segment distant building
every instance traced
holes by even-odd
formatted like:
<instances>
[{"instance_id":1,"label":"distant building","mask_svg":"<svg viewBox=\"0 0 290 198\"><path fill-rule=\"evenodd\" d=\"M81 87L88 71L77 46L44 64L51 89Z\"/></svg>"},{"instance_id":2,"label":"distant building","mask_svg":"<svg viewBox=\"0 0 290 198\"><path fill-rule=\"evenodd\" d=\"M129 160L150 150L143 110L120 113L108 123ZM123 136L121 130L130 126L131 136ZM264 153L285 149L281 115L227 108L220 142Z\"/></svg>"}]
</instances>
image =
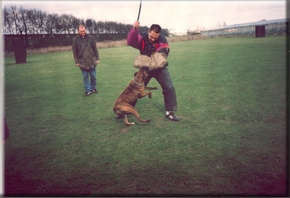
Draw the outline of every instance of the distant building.
<instances>
[{"instance_id":1,"label":"distant building","mask_svg":"<svg viewBox=\"0 0 290 198\"><path fill-rule=\"evenodd\" d=\"M289 32L289 24L288 26L290 19L288 18L284 18L286 19L266 20L264 19L260 21L256 22L238 24L222 26L223 27L211 28L205 29L201 31L201 35L203 36L212 37L223 37L244 36L255 36L256 34L257 27L262 26L266 27L265 28L265 35L286 34Z\"/></svg>"}]
</instances>

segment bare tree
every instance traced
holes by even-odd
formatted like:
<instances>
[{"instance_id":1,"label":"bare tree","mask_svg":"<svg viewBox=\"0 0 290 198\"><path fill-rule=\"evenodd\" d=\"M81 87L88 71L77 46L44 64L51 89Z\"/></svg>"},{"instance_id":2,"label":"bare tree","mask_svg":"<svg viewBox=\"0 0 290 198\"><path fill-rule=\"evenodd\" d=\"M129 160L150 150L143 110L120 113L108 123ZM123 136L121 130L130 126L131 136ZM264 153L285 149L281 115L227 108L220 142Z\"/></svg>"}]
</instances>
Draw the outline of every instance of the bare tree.
<instances>
[{"instance_id":1,"label":"bare tree","mask_svg":"<svg viewBox=\"0 0 290 198\"><path fill-rule=\"evenodd\" d=\"M45 27L47 19L47 13L40 10L37 10L36 15L38 22L38 30L40 34L42 34L46 33L46 27Z\"/></svg>"},{"instance_id":2,"label":"bare tree","mask_svg":"<svg viewBox=\"0 0 290 198\"><path fill-rule=\"evenodd\" d=\"M73 17L72 15L62 14L60 18L60 23L62 27L62 31L68 34L71 34L72 33L74 29L73 24Z\"/></svg>"},{"instance_id":3,"label":"bare tree","mask_svg":"<svg viewBox=\"0 0 290 198\"><path fill-rule=\"evenodd\" d=\"M46 31L46 32L50 34L50 38L51 36L52 38L55 31L57 26L58 16L57 14L48 14L47 16L46 25L45 23Z\"/></svg>"},{"instance_id":4,"label":"bare tree","mask_svg":"<svg viewBox=\"0 0 290 198\"><path fill-rule=\"evenodd\" d=\"M94 31L95 29L96 34L104 33L104 29L105 25L104 22L100 21L99 22L98 21L94 27Z\"/></svg>"},{"instance_id":5,"label":"bare tree","mask_svg":"<svg viewBox=\"0 0 290 198\"><path fill-rule=\"evenodd\" d=\"M9 34L13 34L13 21L11 15L11 9L10 9L6 7L4 7L3 18L4 19L3 24L3 33L6 34L6 33Z\"/></svg>"},{"instance_id":6,"label":"bare tree","mask_svg":"<svg viewBox=\"0 0 290 198\"><path fill-rule=\"evenodd\" d=\"M16 6L12 6L10 7L12 20L14 24L14 31L13 31L15 34L20 33L19 28L20 19L19 18L19 14Z\"/></svg>"},{"instance_id":7,"label":"bare tree","mask_svg":"<svg viewBox=\"0 0 290 198\"><path fill-rule=\"evenodd\" d=\"M78 25L82 24L82 20L75 17L73 17L72 21L73 33L78 33L78 28L77 30L78 26Z\"/></svg>"},{"instance_id":8,"label":"bare tree","mask_svg":"<svg viewBox=\"0 0 290 198\"><path fill-rule=\"evenodd\" d=\"M20 19L21 23L18 25L20 25L19 29L20 29L22 35L22 31L24 31L25 35L25 44L27 47L28 43L28 26L29 26L27 18L27 10L21 7L20 7L19 11L20 15Z\"/></svg>"},{"instance_id":9,"label":"bare tree","mask_svg":"<svg viewBox=\"0 0 290 198\"><path fill-rule=\"evenodd\" d=\"M36 11L37 13L36 9L31 9L27 11L27 18L29 22L29 33L34 34L38 33L38 23L36 15Z\"/></svg>"},{"instance_id":10,"label":"bare tree","mask_svg":"<svg viewBox=\"0 0 290 198\"><path fill-rule=\"evenodd\" d=\"M104 25L104 31L107 33L111 34L116 33L116 24L118 23L110 21L106 21Z\"/></svg>"},{"instance_id":11,"label":"bare tree","mask_svg":"<svg viewBox=\"0 0 290 198\"><path fill-rule=\"evenodd\" d=\"M8 8L4 6L4 24L3 24L5 28L3 32L6 33L21 34L22 30L26 34L49 34L52 36L54 33L59 34L65 33L69 34L78 32L77 27L79 24L83 24L87 26L87 30L92 34L98 34L105 33L112 34L121 33L125 33L129 31L132 25L118 23L110 21L103 22L101 21L97 22L93 19L87 19L86 21L77 18L72 15L63 14L60 16L56 14L49 14L43 11L35 9L31 9L25 10L21 6L19 10L16 6L12 6ZM147 31L149 27L140 27L140 31Z\"/></svg>"},{"instance_id":12,"label":"bare tree","mask_svg":"<svg viewBox=\"0 0 290 198\"><path fill-rule=\"evenodd\" d=\"M116 23L115 26L115 31L118 33L124 33L129 32L126 30L126 26L124 24L120 23Z\"/></svg>"},{"instance_id":13,"label":"bare tree","mask_svg":"<svg viewBox=\"0 0 290 198\"><path fill-rule=\"evenodd\" d=\"M86 22L85 26L86 24L86 29L90 32L88 33L92 33L93 28L93 24L92 19L87 19Z\"/></svg>"},{"instance_id":14,"label":"bare tree","mask_svg":"<svg viewBox=\"0 0 290 198\"><path fill-rule=\"evenodd\" d=\"M73 34L78 33L77 27L79 24L83 24L87 26L87 30L92 34L97 34L98 38L105 39L112 39L108 34L126 34L131 29L132 25L128 24L117 23L112 21L105 21L107 22L99 21L97 22L93 19L79 19L71 15L64 14L60 15L54 14L49 14L43 11L35 9L25 9L22 7L11 6L9 7L4 7L3 11L3 15L2 34L25 34L25 43L27 46L29 37L27 35L32 35L31 40L30 40L33 46L48 45L42 41L49 42L46 38L39 42L39 36L33 34L49 34L52 38L54 34ZM139 31L148 31L149 28L145 26L141 26ZM116 35L113 39L122 38L123 36ZM163 29L164 34L168 34L167 29ZM105 37L99 34L106 34Z\"/></svg>"},{"instance_id":15,"label":"bare tree","mask_svg":"<svg viewBox=\"0 0 290 198\"><path fill-rule=\"evenodd\" d=\"M93 28L94 34L98 34L97 29L97 24L95 20L93 20Z\"/></svg>"}]
</instances>

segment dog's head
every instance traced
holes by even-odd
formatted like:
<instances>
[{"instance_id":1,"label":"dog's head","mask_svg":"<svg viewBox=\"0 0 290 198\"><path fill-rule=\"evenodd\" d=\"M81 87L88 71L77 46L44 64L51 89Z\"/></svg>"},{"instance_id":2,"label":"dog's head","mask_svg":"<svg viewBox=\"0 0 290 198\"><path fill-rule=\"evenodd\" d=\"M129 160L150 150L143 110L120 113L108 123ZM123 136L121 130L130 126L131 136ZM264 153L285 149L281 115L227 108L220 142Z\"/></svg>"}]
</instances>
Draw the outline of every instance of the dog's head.
<instances>
[{"instance_id":1,"label":"dog's head","mask_svg":"<svg viewBox=\"0 0 290 198\"><path fill-rule=\"evenodd\" d=\"M147 76L148 77L150 69L149 71L149 68L146 66L144 66L140 68L139 71L134 74L134 76L138 76L136 77L141 78L144 80L146 80Z\"/></svg>"}]
</instances>

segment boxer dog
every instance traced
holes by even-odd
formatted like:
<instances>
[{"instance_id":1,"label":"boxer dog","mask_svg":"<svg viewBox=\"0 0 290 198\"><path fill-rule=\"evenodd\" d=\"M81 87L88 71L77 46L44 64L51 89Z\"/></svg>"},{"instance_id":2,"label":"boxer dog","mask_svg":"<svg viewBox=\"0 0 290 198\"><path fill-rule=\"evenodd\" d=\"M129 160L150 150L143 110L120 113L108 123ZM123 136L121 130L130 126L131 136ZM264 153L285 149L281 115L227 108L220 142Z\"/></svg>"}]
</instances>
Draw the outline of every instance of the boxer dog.
<instances>
[{"instance_id":1,"label":"boxer dog","mask_svg":"<svg viewBox=\"0 0 290 198\"><path fill-rule=\"evenodd\" d=\"M118 115L123 115L124 117L124 124L128 126L135 124L134 122L129 122L127 116L128 114L132 114L136 117L138 121L143 122L149 122L152 120L148 119L142 119L139 114L135 107L130 104L131 103L148 95L148 96L151 100L152 94L151 90L155 90L158 88L156 87L145 87L144 83L147 77L149 72L149 68L145 66L141 67L132 80L128 85L118 97L115 102L114 104L113 111ZM150 90L146 93L145 90Z\"/></svg>"}]
</instances>

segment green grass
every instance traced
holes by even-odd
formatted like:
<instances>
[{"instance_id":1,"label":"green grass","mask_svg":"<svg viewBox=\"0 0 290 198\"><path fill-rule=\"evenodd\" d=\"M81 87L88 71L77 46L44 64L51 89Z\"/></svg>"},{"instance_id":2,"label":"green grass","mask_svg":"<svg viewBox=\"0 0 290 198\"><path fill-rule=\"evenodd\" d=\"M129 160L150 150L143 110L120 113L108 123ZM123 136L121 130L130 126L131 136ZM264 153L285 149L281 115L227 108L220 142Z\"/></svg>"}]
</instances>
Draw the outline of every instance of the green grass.
<instances>
[{"instance_id":1,"label":"green grass","mask_svg":"<svg viewBox=\"0 0 290 198\"><path fill-rule=\"evenodd\" d=\"M131 47L104 48L99 50L101 61L97 68L98 93L88 97L83 97L84 91L81 72L73 63L72 51L28 56L26 64L15 64L14 58L5 58L5 114L11 134L5 145L5 181L4 189L6 195L31 195L46 196L76 195L85 196L108 195L222 195L262 195L283 196L287 195L286 146L286 39L283 35L256 39L250 37L191 41L170 43L169 69L177 93L179 122L172 122L166 119L161 88L154 78L147 86L157 86L158 90L153 91L152 99L146 98L139 100L136 107L142 117L151 119L151 123L140 123L131 115L128 119L137 123L129 127L124 126L123 120L116 120L112 109L114 101L131 80L135 71L132 63L139 52Z\"/></svg>"}]
</instances>

